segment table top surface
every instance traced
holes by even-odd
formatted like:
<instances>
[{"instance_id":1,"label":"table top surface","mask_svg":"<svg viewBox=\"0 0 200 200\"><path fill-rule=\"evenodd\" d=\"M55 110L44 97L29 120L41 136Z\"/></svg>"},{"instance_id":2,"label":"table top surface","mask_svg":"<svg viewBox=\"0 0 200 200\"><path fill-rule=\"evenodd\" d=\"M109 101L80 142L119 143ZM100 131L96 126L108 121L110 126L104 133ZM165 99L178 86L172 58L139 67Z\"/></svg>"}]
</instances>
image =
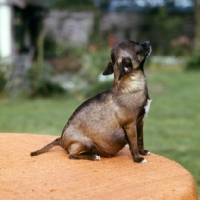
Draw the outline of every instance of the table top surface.
<instances>
[{"instance_id":1,"label":"table top surface","mask_svg":"<svg viewBox=\"0 0 200 200\"><path fill-rule=\"evenodd\" d=\"M57 136L53 136L28 134L0 133L0 150L1 154L0 165L0 193L1 199L60 199L124 199L149 199L155 200L168 199L178 200L185 199L198 199L194 180L191 174L179 164L166 158L153 154L144 157L149 161L143 164L134 163L128 147L123 148L116 156L110 158L103 158L99 161L77 160L69 160L66 152L60 147L55 147L49 152L33 157L30 156L30 152L39 149L48 143L54 140Z\"/></svg>"}]
</instances>

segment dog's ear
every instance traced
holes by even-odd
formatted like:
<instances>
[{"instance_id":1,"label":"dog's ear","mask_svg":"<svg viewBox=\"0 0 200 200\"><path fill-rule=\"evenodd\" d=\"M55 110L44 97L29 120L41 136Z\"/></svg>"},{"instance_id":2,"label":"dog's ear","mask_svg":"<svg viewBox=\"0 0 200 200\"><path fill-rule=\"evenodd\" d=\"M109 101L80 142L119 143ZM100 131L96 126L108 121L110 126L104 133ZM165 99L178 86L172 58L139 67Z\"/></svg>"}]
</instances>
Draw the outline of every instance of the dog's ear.
<instances>
[{"instance_id":1,"label":"dog's ear","mask_svg":"<svg viewBox=\"0 0 200 200\"><path fill-rule=\"evenodd\" d=\"M113 65L112 61L109 61L109 62L106 68L103 73L103 75L110 75L114 72L113 67Z\"/></svg>"},{"instance_id":2,"label":"dog's ear","mask_svg":"<svg viewBox=\"0 0 200 200\"><path fill-rule=\"evenodd\" d=\"M119 66L120 74L118 78L119 81L124 75L125 75L131 72L133 68L132 65L131 59L129 58L123 58L122 61Z\"/></svg>"}]
</instances>

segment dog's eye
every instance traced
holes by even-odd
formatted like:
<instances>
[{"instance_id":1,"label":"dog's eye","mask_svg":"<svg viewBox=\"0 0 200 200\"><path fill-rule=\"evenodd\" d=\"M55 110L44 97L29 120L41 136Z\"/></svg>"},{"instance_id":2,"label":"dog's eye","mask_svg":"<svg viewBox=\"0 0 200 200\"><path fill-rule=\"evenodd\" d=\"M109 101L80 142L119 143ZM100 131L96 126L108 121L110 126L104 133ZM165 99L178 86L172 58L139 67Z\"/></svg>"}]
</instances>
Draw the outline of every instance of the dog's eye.
<instances>
[{"instance_id":1,"label":"dog's eye","mask_svg":"<svg viewBox=\"0 0 200 200\"><path fill-rule=\"evenodd\" d=\"M131 66L131 62L129 61L125 61L124 65L127 67Z\"/></svg>"},{"instance_id":2,"label":"dog's eye","mask_svg":"<svg viewBox=\"0 0 200 200\"><path fill-rule=\"evenodd\" d=\"M144 54L145 56L144 51L140 51L136 53L138 54L136 55L144 56Z\"/></svg>"},{"instance_id":3,"label":"dog's eye","mask_svg":"<svg viewBox=\"0 0 200 200\"><path fill-rule=\"evenodd\" d=\"M132 66L131 60L129 59L123 59L123 62L122 60L124 67L128 67Z\"/></svg>"},{"instance_id":4,"label":"dog's eye","mask_svg":"<svg viewBox=\"0 0 200 200\"><path fill-rule=\"evenodd\" d=\"M137 53L137 55L142 55L143 57L144 53L144 49L140 44L139 48L140 47Z\"/></svg>"}]
</instances>

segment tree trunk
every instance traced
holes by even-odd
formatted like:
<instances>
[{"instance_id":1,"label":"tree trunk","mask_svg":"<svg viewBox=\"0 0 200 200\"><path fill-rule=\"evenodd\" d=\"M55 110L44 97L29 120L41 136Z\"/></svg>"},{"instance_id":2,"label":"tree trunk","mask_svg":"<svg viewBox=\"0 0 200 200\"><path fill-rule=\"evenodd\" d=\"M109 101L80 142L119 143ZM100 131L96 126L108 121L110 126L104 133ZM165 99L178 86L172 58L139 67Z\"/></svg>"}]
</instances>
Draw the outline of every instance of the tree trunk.
<instances>
[{"instance_id":1,"label":"tree trunk","mask_svg":"<svg viewBox=\"0 0 200 200\"><path fill-rule=\"evenodd\" d=\"M194 0L195 4L195 11L194 15L195 21L195 27L194 34L195 32L194 39L194 45L196 48L200 48L200 0Z\"/></svg>"}]
</instances>

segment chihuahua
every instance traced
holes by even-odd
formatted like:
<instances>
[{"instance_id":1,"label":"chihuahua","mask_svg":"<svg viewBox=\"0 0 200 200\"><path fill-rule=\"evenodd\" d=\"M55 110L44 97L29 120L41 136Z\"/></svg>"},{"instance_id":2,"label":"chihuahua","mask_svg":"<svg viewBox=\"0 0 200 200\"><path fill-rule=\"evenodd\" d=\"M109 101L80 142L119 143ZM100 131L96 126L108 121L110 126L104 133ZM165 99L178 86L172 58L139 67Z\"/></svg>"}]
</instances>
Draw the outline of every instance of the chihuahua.
<instances>
[{"instance_id":1,"label":"chihuahua","mask_svg":"<svg viewBox=\"0 0 200 200\"><path fill-rule=\"evenodd\" d=\"M75 159L100 160L100 156L105 157L112 157L128 143L134 162L141 163L148 161L140 155L150 155L149 151L144 149L143 136L143 130L144 118L147 114L149 110L151 101L149 95L143 67L146 59L152 50L151 43L147 41L141 44L130 40L125 40L115 45L111 51L111 59L102 75L109 75L114 73L114 81L113 85L110 89L99 94L87 100L75 110L75 111L69 119L62 132L63 135L41 149L31 153L31 156L35 156L48 151L56 145L58 145L65 149L69 155L69 159Z\"/></svg>"}]
</instances>

